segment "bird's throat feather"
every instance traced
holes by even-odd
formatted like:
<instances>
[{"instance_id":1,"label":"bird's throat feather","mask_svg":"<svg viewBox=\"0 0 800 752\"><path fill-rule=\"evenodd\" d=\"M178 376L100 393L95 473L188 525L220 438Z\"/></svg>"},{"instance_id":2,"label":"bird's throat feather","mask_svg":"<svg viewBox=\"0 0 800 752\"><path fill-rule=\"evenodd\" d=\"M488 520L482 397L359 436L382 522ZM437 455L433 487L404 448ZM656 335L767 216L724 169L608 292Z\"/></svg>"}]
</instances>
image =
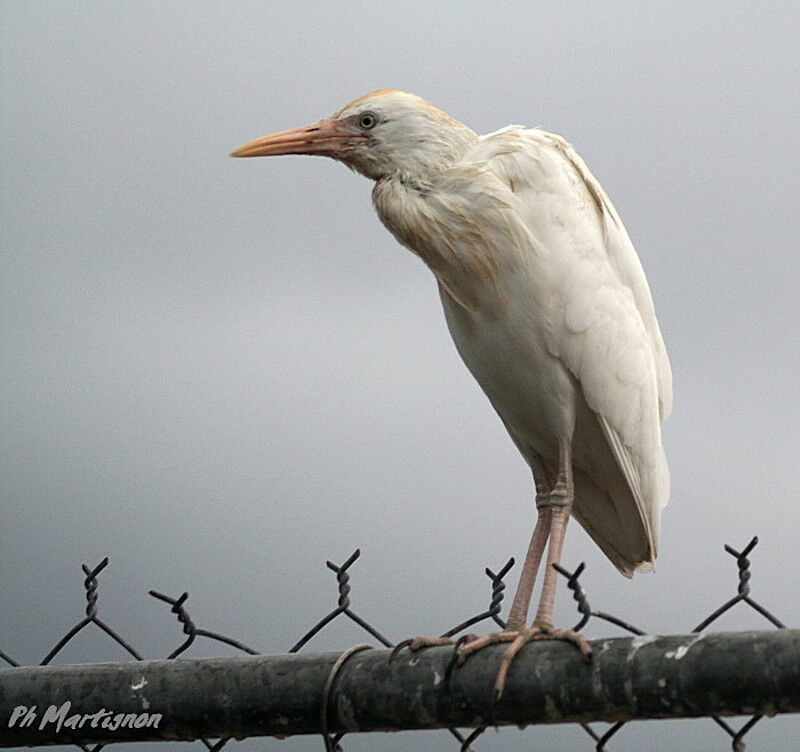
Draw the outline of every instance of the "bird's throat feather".
<instances>
[{"instance_id":1,"label":"bird's throat feather","mask_svg":"<svg viewBox=\"0 0 800 752\"><path fill-rule=\"evenodd\" d=\"M503 211L507 207L501 200L494 200L485 193L479 195L482 206L472 206L462 198L453 199L454 193L434 188L420 192L393 178L387 178L376 183L373 193L374 204L381 221L400 243L422 259L455 301L468 310L498 313L506 306L501 281L502 255L495 246L496 238L485 233L487 206L489 212Z\"/></svg>"}]
</instances>

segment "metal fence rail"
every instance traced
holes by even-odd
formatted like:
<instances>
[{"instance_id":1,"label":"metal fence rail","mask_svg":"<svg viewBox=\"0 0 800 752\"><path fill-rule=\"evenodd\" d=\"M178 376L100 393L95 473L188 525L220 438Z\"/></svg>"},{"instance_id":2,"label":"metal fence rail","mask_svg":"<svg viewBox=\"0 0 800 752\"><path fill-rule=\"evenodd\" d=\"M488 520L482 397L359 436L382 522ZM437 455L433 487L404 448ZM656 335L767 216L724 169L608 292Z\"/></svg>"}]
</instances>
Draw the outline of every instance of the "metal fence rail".
<instances>
[{"instance_id":1,"label":"metal fence rail","mask_svg":"<svg viewBox=\"0 0 800 752\"><path fill-rule=\"evenodd\" d=\"M595 663L587 666L574 648L558 642L537 643L524 650L512 667L502 700L493 703L492 686L503 646L496 645L479 652L458 669L448 671L453 649L441 646L392 658L389 650L351 650L340 653L271 656L5 669L0 700L0 717L17 717L12 727L3 730L2 746L60 743L198 739L202 737L313 734L457 727L475 729L493 725L577 722L795 712L800 712L800 630L768 631L594 640ZM37 708L26 722L26 710ZM52 704L43 728L41 721Z\"/></svg>"},{"instance_id":2,"label":"metal fence rail","mask_svg":"<svg viewBox=\"0 0 800 752\"><path fill-rule=\"evenodd\" d=\"M389 651L357 646L341 653L293 655L336 618L350 619L383 647L394 644L351 607L350 569L361 554L357 550L342 564L326 563L336 576L339 603L297 641L288 655L266 656L235 639L196 626L186 608L188 592L174 598L151 590L151 596L169 605L186 637L165 661L144 661L135 648L98 616L98 576L108 564L108 558L92 569L84 565L87 612L48 652L38 668L20 667L10 654L0 650L0 658L13 668L0 669L0 747L72 742L94 752L110 741L201 739L208 749L219 750L233 739L256 735L322 734L328 752L338 749L344 732L448 727L463 752L491 725L579 722L600 752L629 719L709 716L729 737L734 751L744 750L744 737L767 714L800 712L800 630L789 630L750 594L750 554L758 542L755 537L741 552L726 545L738 568L738 592L695 627L691 635L653 636L613 615L592 608L579 582L583 564L574 573L560 568L581 614L576 630L593 618L612 623L635 636L594 641L595 663L587 667L573 649L561 643L532 643L515 659L502 700L494 704L492 688L502 646L493 646L472 656L463 666L452 669L453 647L428 648L412 656L403 650L389 661ZM71 639L94 625L129 652L132 663L48 666ZM778 631L700 634L729 609L742 603L754 610ZM488 608L444 632L452 637L480 621L492 621L502 627L501 608L510 561L496 573L486 569L492 589ZM248 657L175 661L199 636L219 641L243 651ZM737 731L721 716L751 715ZM602 735L587 724L596 720L613 723Z\"/></svg>"}]
</instances>

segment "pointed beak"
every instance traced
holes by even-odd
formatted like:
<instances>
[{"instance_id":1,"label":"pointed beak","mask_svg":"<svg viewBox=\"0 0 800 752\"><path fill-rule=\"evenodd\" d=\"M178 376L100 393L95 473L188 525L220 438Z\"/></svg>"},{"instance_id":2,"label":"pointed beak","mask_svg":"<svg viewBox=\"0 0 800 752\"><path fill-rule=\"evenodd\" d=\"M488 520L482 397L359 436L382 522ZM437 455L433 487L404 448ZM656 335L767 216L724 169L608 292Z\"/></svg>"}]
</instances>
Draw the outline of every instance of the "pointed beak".
<instances>
[{"instance_id":1,"label":"pointed beak","mask_svg":"<svg viewBox=\"0 0 800 752\"><path fill-rule=\"evenodd\" d=\"M365 138L359 133L353 133L340 120L324 119L314 124L278 132L250 141L231 153L230 157L243 157L272 156L292 154L327 155L333 157L345 144Z\"/></svg>"}]
</instances>

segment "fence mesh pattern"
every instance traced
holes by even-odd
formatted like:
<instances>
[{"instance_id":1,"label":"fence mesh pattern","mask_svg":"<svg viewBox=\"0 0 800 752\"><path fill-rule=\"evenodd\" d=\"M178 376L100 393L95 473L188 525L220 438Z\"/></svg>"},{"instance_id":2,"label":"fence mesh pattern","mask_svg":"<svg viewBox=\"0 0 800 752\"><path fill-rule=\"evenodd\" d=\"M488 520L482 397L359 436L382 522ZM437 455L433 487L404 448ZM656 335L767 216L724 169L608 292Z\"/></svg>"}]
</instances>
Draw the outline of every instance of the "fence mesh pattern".
<instances>
[{"instance_id":1,"label":"fence mesh pattern","mask_svg":"<svg viewBox=\"0 0 800 752\"><path fill-rule=\"evenodd\" d=\"M388 648L403 646L393 642L368 620L354 610L351 603L351 571L361 555L357 548L341 565L328 560L327 566L335 576L338 597L336 605L298 639L288 652L298 653L319 633L335 620L349 619L372 638ZM117 643L135 660L145 659L123 636L99 616L98 599L99 577L110 563L106 558L93 567L83 564L85 596L87 603L84 616L56 642L38 664L42 666L49 665L76 635L93 625ZM726 544L725 550L734 560L738 574L736 592L693 628L691 632L698 633L704 631L728 611L740 604L751 609L776 629L785 629L785 624L751 595L751 562L749 557L759 542L755 537L740 551ZM183 636L179 645L168 655L169 660L180 657L199 637L222 643L250 655L261 655L260 651L229 636L197 626L187 610L188 591L174 597L151 589L150 595L167 606L177 620ZM592 620L607 622L633 635L646 635L645 630L614 615L593 608L579 580L586 566L582 563L574 572L556 565L576 603L579 619L573 628L578 632ZM491 622L502 628L506 624L500 617L506 587L505 578L515 563L513 557L495 572L487 567L485 573L490 583L490 596L487 608L443 632L441 636L453 638L473 626L485 622ZM762 720L763 715L754 715L736 728L722 718L712 715L711 719L728 738L734 752L744 752L747 734ZM613 752L612 740L626 722L617 722L600 731L590 724L581 724L595 750L599 752ZM479 728L465 733L455 728L450 728L455 747L463 752L476 749L475 744L487 728ZM326 752L344 752L344 734L323 737ZM201 739L207 749L216 752L224 747L235 748L235 740L222 738L217 740ZM0 659L13 668L20 665L9 652L0 649ZM83 751L97 752L106 745L78 745Z\"/></svg>"}]
</instances>

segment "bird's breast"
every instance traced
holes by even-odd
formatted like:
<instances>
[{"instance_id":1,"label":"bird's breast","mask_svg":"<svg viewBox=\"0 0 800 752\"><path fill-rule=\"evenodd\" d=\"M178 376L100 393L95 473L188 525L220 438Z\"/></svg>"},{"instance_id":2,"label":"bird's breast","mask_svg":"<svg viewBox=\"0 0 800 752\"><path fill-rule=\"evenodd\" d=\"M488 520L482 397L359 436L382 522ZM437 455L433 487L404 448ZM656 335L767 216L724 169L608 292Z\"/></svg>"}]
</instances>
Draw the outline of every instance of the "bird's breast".
<instances>
[{"instance_id":1,"label":"bird's breast","mask_svg":"<svg viewBox=\"0 0 800 752\"><path fill-rule=\"evenodd\" d=\"M446 190L413 191L399 181L388 180L377 183L372 197L381 220L399 241L423 259L438 279L447 324L460 355L506 424L541 454L557 456L558 439L568 437L574 424L575 380L548 348L548 333L557 312L551 310L555 301L549 289L549 268L537 258L537 252L504 195L491 180L478 173L467 173L462 181Z\"/></svg>"},{"instance_id":2,"label":"bird's breast","mask_svg":"<svg viewBox=\"0 0 800 752\"><path fill-rule=\"evenodd\" d=\"M560 360L548 348L547 316L538 316L530 305L521 310L511 301L499 315L480 310L471 311L458 304L441 285L440 294L448 327L460 356L516 439L543 456L554 459L558 458L558 441L571 438L576 423L576 411L584 403L577 382Z\"/></svg>"}]
</instances>

